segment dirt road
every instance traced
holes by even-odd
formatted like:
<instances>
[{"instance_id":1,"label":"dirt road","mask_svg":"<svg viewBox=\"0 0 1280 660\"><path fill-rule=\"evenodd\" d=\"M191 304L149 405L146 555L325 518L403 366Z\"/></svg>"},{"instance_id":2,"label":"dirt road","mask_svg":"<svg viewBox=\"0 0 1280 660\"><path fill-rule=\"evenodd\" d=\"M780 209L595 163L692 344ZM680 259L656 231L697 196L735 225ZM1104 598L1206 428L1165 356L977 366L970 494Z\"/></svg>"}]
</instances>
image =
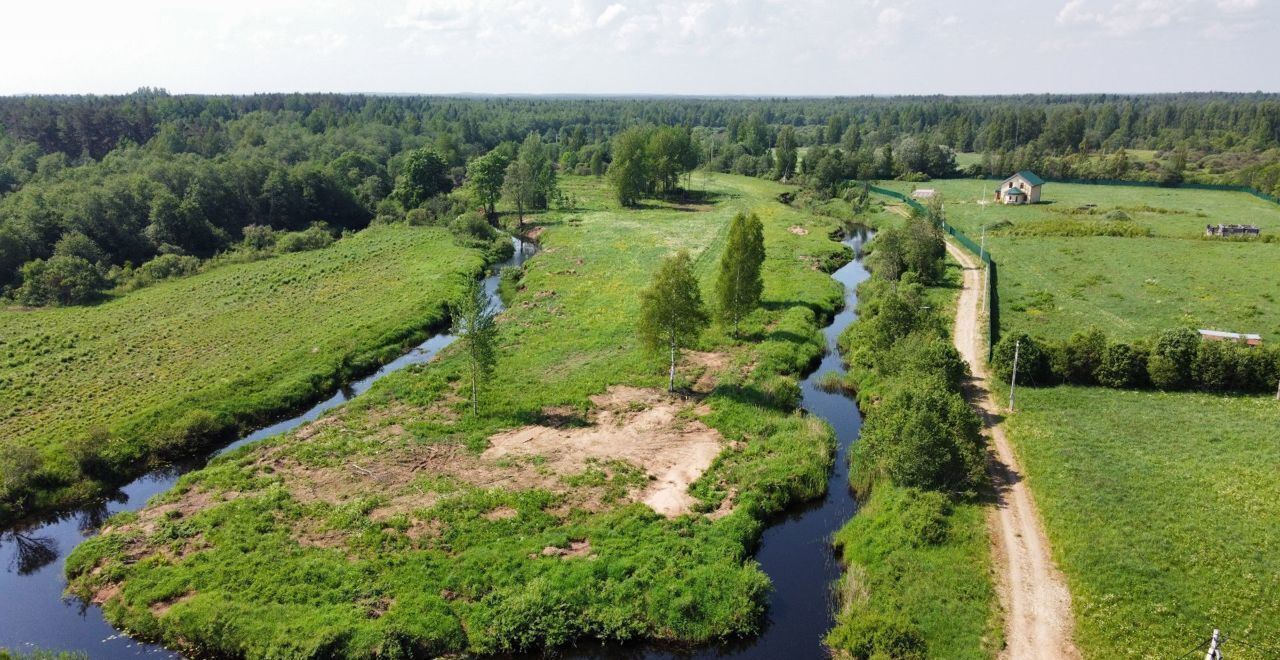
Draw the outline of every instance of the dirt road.
<instances>
[{"instance_id":1,"label":"dirt road","mask_svg":"<svg viewBox=\"0 0 1280 660\"><path fill-rule=\"evenodd\" d=\"M1006 647L1000 657L1016 659L1039 659L1080 658L1074 643L1070 594L1063 577L1052 561L1050 547L1029 489L1021 477L1014 454L1000 423L999 409L988 391L988 378L982 354L984 326L980 322L979 308L982 303L982 272L975 257L948 242L947 251L964 266L964 287L958 305L953 335L956 347L970 367L974 378L965 387L966 396L978 411L992 440L989 470L997 490L997 504L988 515L999 593L1005 616Z\"/></svg>"}]
</instances>

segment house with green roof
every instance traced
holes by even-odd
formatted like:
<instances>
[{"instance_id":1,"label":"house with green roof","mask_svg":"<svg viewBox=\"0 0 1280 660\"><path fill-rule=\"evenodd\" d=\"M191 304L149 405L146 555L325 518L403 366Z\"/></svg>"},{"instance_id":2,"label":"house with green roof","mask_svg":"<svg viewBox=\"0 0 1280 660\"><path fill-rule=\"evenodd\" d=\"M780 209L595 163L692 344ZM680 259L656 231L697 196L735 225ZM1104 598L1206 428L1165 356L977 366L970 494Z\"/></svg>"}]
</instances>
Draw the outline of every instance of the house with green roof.
<instances>
[{"instance_id":1,"label":"house with green roof","mask_svg":"<svg viewBox=\"0 0 1280 660\"><path fill-rule=\"evenodd\" d=\"M1017 173L1003 181L997 190L995 201L1005 204L1033 204L1041 201L1041 190L1045 181L1032 172L1025 170Z\"/></svg>"}]
</instances>

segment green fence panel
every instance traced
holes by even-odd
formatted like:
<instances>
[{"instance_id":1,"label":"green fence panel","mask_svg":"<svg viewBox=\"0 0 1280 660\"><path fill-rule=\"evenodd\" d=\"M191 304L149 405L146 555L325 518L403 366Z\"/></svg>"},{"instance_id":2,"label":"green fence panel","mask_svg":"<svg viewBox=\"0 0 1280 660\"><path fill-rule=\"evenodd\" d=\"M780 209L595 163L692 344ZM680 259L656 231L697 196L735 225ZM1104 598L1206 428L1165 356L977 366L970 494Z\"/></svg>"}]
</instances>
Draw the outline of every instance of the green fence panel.
<instances>
[{"instance_id":1,"label":"green fence panel","mask_svg":"<svg viewBox=\"0 0 1280 660\"><path fill-rule=\"evenodd\" d=\"M997 274L996 263L989 253L962 231L943 221L942 226L944 231L985 263L988 269L987 280L987 291L988 337L989 343L988 360L998 339L999 317ZM875 186L867 186L870 191L901 201L923 212L925 208L914 200L899 192Z\"/></svg>"}]
</instances>

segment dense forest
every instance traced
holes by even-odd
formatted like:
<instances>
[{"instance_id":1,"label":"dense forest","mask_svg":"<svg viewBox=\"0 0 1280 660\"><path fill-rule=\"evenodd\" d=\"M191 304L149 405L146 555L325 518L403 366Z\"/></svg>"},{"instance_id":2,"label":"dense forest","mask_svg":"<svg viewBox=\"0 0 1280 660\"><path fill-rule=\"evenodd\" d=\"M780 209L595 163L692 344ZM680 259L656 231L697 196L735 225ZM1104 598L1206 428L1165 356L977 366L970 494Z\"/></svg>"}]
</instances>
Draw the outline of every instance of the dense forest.
<instances>
[{"instance_id":1,"label":"dense forest","mask_svg":"<svg viewBox=\"0 0 1280 660\"><path fill-rule=\"evenodd\" d=\"M24 305L71 304L194 270L213 257L304 249L373 222L459 223L459 233L482 233L477 216L495 223L499 201L514 211L570 203L555 190L555 173L609 175L623 204L678 191L680 176L696 167L807 183L824 194L837 194L846 181L897 178L915 180L962 175L995 175L1029 167L1050 178L1105 178L1156 181L1171 185L1189 181L1246 185L1280 195L1280 94L1224 94L764 99L630 98L465 98L334 95L177 96L145 88L126 96L12 97L0 99L0 293ZM956 153L983 153L981 161L959 168Z\"/></svg>"}]
</instances>

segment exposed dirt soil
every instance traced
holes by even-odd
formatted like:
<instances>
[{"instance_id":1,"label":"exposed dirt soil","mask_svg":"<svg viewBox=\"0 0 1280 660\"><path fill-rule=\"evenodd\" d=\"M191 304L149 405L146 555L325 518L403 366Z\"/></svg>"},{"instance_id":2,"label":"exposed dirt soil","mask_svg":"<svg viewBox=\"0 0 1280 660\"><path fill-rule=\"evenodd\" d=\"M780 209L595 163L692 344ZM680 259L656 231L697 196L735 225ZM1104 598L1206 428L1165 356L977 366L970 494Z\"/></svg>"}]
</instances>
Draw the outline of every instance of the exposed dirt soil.
<instances>
[{"instance_id":1,"label":"exposed dirt soil","mask_svg":"<svg viewBox=\"0 0 1280 660\"><path fill-rule=\"evenodd\" d=\"M1020 474L1015 455L1000 423L999 407L990 395L985 362L981 357L984 344L979 308L982 303L982 272L975 258L948 242L947 249L964 267L964 287L958 304L953 335L956 347L969 365L973 377L965 386L966 397L979 413L992 440L993 450L989 452L988 468L997 489L997 505L989 511L988 520L998 580L998 590L1005 617L1005 637L1007 645L1001 654L1001 658L1069 659L1082 657L1073 640L1074 628L1070 594L1063 576L1052 560L1050 544L1041 524L1032 494Z\"/></svg>"},{"instance_id":2,"label":"exposed dirt soil","mask_svg":"<svg viewBox=\"0 0 1280 660\"><path fill-rule=\"evenodd\" d=\"M151 604L149 608L153 616L158 617L162 616L170 610L174 605L191 600L195 596L195 592L188 592L175 598L156 602Z\"/></svg>"},{"instance_id":3,"label":"exposed dirt soil","mask_svg":"<svg viewBox=\"0 0 1280 660\"><path fill-rule=\"evenodd\" d=\"M575 540L570 542L568 547L564 548L553 546L548 546L543 549L540 554L544 557L558 557L563 559L572 558L589 557L592 551L592 547L588 540Z\"/></svg>"},{"instance_id":4,"label":"exposed dirt soil","mask_svg":"<svg viewBox=\"0 0 1280 660\"><path fill-rule=\"evenodd\" d=\"M490 439L491 446L481 456L482 460L496 461L506 458L540 458L543 467L557 474L568 475L581 472L593 461L621 460L650 474L650 483L636 497L660 514L672 517L690 512L696 500L688 494L688 486L703 474L721 450L721 435L691 415L682 413L689 405L660 391L622 386L616 386L591 399L596 408L591 426L569 429L538 425L523 427L499 434Z\"/></svg>"},{"instance_id":5,"label":"exposed dirt soil","mask_svg":"<svg viewBox=\"0 0 1280 660\"><path fill-rule=\"evenodd\" d=\"M796 235L806 235L810 232L805 228L798 225L793 225L788 228L789 232Z\"/></svg>"}]
</instances>

